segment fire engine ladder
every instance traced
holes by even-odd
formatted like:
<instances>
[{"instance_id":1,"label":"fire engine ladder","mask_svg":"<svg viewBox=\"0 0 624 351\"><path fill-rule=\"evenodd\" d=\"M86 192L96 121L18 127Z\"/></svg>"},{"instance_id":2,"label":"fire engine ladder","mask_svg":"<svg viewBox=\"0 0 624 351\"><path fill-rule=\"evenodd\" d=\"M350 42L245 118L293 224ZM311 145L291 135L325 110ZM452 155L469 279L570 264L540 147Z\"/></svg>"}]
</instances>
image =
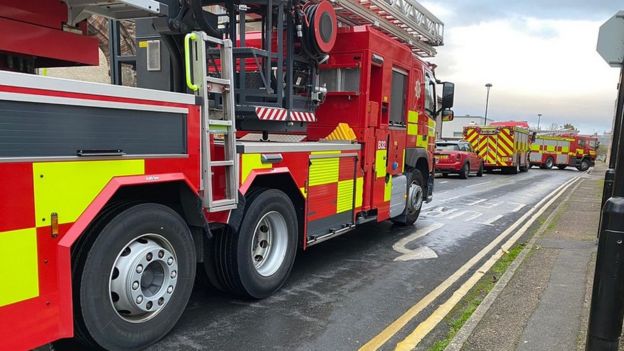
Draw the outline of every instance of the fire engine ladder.
<instances>
[{"instance_id":1,"label":"fire engine ladder","mask_svg":"<svg viewBox=\"0 0 624 351\"><path fill-rule=\"evenodd\" d=\"M201 97L203 103L201 118L202 133L201 142L201 151L203 204L205 208L212 212L227 210L236 208L238 201L238 159L236 151L235 106L233 87L233 71L232 42L228 39L223 40L209 36L203 32L194 32L186 35L185 40L185 52L186 80L188 87ZM207 67L206 42L219 45L221 69L220 77L214 77L214 72L209 72ZM218 167L224 168L225 174L225 194L223 198L214 200L213 175L213 169ZM224 156L222 160L213 160L211 156L211 138L216 143L223 146ZM222 99L222 110L210 110L215 95L220 95ZM194 79L199 82L193 83Z\"/></svg>"},{"instance_id":2,"label":"fire engine ladder","mask_svg":"<svg viewBox=\"0 0 624 351\"><path fill-rule=\"evenodd\" d=\"M415 0L331 0L339 21L347 25L372 25L389 36L411 47L414 53L422 57L433 57L437 53L434 47L443 45L444 23Z\"/></svg>"},{"instance_id":3,"label":"fire engine ladder","mask_svg":"<svg viewBox=\"0 0 624 351\"><path fill-rule=\"evenodd\" d=\"M120 20L153 17L167 15L168 11L167 5L157 0L64 0L68 7L68 24L75 25L80 22L95 14L109 18Z\"/></svg>"}]
</instances>

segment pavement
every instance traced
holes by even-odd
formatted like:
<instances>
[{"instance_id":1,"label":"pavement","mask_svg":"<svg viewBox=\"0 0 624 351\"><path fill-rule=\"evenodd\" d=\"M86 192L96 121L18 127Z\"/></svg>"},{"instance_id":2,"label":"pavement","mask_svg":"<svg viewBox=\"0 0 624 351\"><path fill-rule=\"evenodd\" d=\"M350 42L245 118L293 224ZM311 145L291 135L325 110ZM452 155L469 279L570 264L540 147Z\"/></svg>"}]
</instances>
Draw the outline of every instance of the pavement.
<instances>
[{"instance_id":1,"label":"pavement","mask_svg":"<svg viewBox=\"0 0 624 351\"><path fill-rule=\"evenodd\" d=\"M431 325L430 319L473 275L479 272L479 265L488 260L514 232L508 229L535 209L542 200L563 184L582 174L574 169L548 171L533 168L529 172L516 175L493 173L464 180L454 177L436 179L434 200L425 206L415 227L395 227L389 223L367 224L352 232L318 245L298 254L291 276L283 289L273 296L259 301L242 300L197 286L182 318L174 330L149 350L354 350L373 343L368 349L392 350L405 340L420 340L420 330ZM556 259L544 254L545 263L555 264ZM424 340L417 347L428 349L428 341ZM527 289L534 289L528 282Z\"/></svg>"},{"instance_id":2,"label":"pavement","mask_svg":"<svg viewBox=\"0 0 624 351\"><path fill-rule=\"evenodd\" d=\"M545 215L540 226L535 231L526 248L464 325L445 350L449 351L518 350L522 351L567 350L584 350L589 307L596 255L596 235L598 227L603 179L605 166L600 164L589 174L583 175L576 185L567 190L552 212Z\"/></svg>"}]
</instances>

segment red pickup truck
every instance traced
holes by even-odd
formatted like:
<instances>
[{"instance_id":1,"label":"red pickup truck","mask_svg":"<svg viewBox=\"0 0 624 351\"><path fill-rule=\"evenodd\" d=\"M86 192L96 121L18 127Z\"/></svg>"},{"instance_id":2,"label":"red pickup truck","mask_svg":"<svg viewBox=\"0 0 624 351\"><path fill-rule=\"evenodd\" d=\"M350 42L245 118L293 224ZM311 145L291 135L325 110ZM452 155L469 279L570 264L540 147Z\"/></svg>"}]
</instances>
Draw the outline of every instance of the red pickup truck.
<instances>
[{"instance_id":1,"label":"red pickup truck","mask_svg":"<svg viewBox=\"0 0 624 351\"><path fill-rule=\"evenodd\" d=\"M445 177L452 173L457 174L463 179L467 179L471 172L475 172L479 178L483 175L484 168L483 161L474 151L469 143L465 141L440 141L436 143L435 158L435 170L440 173Z\"/></svg>"}]
</instances>

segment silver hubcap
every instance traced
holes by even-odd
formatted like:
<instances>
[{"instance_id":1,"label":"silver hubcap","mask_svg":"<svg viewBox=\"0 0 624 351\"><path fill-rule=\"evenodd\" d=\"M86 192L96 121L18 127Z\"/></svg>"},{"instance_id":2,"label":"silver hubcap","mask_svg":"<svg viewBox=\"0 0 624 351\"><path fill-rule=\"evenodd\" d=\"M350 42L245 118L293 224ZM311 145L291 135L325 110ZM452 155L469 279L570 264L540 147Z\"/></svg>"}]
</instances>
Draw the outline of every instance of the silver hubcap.
<instances>
[{"instance_id":1,"label":"silver hubcap","mask_svg":"<svg viewBox=\"0 0 624 351\"><path fill-rule=\"evenodd\" d=\"M416 183L412 183L410 186L408 200L408 213L412 213L420 209L422 205L423 201L423 189L420 185Z\"/></svg>"},{"instance_id":2,"label":"silver hubcap","mask_svg":"<svg viewBox=\"0 0 624 351\"><path fill-rule=\"evenodd\" d=\"M251 255L252 261L257 272L262 276L268 277L274 274L283 264L286 254L288 242L288 232L286 222L284 218L279 212L272 211L265 214L256 225L252 239L251 250Z\"/></svg>"},{"instance_id":3,"label":"silver hubcap","mask_svg":"<svg viewBox=\"0 0 624 351\"><path fill-rule=\"evenodd\" d=\"M177 257L170 243L163 236L156 234L146 234L136 238L126 245L123 250L119 253L111 271L109 285L110 301L118 315L126 321L135 323L142 322L152 318L164 308L175 291L178 275Z\"/></svg>"}]
</instances>

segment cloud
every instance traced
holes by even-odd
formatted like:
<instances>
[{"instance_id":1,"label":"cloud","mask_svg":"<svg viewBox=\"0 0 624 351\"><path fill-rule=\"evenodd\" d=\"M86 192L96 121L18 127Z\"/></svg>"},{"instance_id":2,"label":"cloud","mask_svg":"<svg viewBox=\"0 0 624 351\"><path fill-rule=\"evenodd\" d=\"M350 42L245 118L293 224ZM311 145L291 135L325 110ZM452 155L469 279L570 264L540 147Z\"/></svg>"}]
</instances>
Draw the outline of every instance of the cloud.
<instances>
[{"instance_id":1,"label":"cloud","mask_svg":"<svg viewBox=\"0 0 624 351\"><path fill-rule=\"evenodd\" d=\"M422 2L425 7L429 8L444 21L456 25L468 25L488 21L506 19L516 17L532 17L544 19L596 20L604 20L622 8L619 0L597 0L593 1L579 0L534 0L512 1L490 0L439 0L437 1L426 1ZM447 11L435 12L435 8L445 8Z\"/></svg>"},{"instance_id":2,"label":"cloud","mask_svg":"<svg viewBox=\"0 0 624 351\"><path fill-rule=\"evenodd\" d=\"M474 2L460 1L452 8L449 0L425 5L446 21L445 46L438 48L438 56L432 60L438 65L437 73L438 79L456 82L456 114L483 115L485 107L485 83L492 83L488 116L497 119L515 119L535 121L538 113L542 113L542 125L571 123L582 128L584 133L611 129L614 101L616 97L617 70L610 68L595 51L598 29L609 15L594 15L610 11L613 4L604 2L582 3L578 1L551 1L545 3L534 1L510 4L503 9L499 3L493 7L493 1L482 0ZM445 19L462 17L462 13L478 14L469 19L465 17L459 24ZM578 19L583 11L587 11L584 19ZM540 13L531 17L530 13ZM561 11L557 13L557 5Z\"/></svg>"}]
</instances>

